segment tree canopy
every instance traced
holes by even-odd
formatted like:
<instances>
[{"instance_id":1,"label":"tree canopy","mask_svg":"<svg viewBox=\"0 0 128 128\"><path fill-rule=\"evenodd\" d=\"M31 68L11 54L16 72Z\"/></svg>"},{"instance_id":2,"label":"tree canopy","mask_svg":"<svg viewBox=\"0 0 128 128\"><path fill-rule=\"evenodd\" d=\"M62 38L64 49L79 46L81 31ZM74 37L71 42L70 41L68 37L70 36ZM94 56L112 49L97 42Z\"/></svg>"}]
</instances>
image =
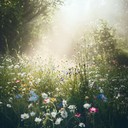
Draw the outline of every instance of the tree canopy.
<instances>
[{"instance_id":1,"label":"tree canopy","mask_svg":"<svg viewBox=\"0 0 128 128\"><path fill-rule=\"evenodd\" d=\"M22 51L31 45L33 45L32 42L32 40L38 38L38 34L40 26L42 25L44 30L46 30L47 25L49 22L49 20L56 7L62 3L62 1L60 0L35 0L1 0L0 3L0 53L4 53L7 51L11 53L14 53L15 49L17 49L17 51Z\"/></svg>"}]
</instances>

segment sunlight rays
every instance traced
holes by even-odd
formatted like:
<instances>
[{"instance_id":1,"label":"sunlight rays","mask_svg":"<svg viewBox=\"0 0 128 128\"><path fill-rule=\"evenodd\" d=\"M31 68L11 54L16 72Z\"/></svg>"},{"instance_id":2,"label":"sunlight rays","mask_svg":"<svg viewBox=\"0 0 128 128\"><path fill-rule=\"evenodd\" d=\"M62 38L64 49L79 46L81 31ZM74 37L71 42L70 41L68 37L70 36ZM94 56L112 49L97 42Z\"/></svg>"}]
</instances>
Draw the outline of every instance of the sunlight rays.
<instances>
[{"instance_id":1,"label":"sunlight rays","mask_svg":"<svg viewBox=\"0 0 128 128\"><path fill-rule=\"evenodd\" d=\"M46 36L47 36L47 39L39 41L38 50L42 55L43 56L54 56L54 58L62 59L64 56L71 59L71 55L72 57L74 53L73 48L74 50L74 41L75 41L80 38L85 31L89 31L93 28L90 27L97 26L97 22L99 19L103 19L108 21L109 23L114 24L117 19L116 19L118 14L116 14L118 10L119 11L121 9L119 0L116 0L119 2L115 3L114 4L114 0L107 0L109 1L101 0L65 0L65 2L56 12L53 18L53 19L50 30ZM117 10L113 10L114 7Z\"/></svg>"}]
</instances>

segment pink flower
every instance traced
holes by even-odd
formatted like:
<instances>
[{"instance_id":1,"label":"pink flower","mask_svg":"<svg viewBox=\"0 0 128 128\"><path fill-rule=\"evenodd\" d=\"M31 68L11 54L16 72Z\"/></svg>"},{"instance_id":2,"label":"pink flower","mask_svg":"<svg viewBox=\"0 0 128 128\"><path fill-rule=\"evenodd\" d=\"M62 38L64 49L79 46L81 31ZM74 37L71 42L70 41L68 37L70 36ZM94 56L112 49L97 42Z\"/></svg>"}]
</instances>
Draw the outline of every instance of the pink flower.
<instances>
[{"instance_id":1,"label":"pink flower","mask_svg":"<svg viewBox=\"0 0 128 128\"><path fill-rule=\"evenodd\" d=\"M98 109L94 107L91 107L89 110L90 113L94 113L98 112Z\"/></svg>"},{"instance_id":2,"label":"pink flower","mask_svg":"<svg viewBox=\"0 0 128 128\"><path fill-rule=\"evenodd\" d=\"M75 116L75 117L79 117L78 118L82 115L80 113L76 113Z\"/></svg>"},{"instance_id":3,"label":"pink flower","mask_svg":"<svg viewBox=\"0 0 128 128\"><path fill-rule=\"evenodd\" d=\"M44 103L49 103L50 101L50 99L48 98L44 100Z\"/></svg>"},{"instance_id":4,"label":"pink flower","mask_svg":"<svg viewBox=\"0 0 128 128\"><path fill-rule=\"evenodd\" d=\"M16 80L16 83L19 83L20 81L21 80Z\"/></svg>"}]
</instances>

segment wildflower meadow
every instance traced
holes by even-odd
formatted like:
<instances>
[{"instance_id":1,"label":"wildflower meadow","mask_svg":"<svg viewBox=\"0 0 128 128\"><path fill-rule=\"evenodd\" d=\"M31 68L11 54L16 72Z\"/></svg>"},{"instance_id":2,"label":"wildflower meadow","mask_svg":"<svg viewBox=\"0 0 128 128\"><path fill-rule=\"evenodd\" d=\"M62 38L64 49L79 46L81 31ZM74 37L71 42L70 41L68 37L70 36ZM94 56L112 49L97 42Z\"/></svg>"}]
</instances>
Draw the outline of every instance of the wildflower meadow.
<instances>
[{"instance_id":1,"label":"wildflower meadow","mask_svg":"<svg viewBox=\"0 0 128 128\"><path fill-rule=\"evenodd\" d=\"M0 69L0 124L1 128L78 128L82 127L91 128L127 128L128 124L127 120L128 108L128 96L127 98L128 90L128 66L121 66L117 63L112 64L107 62L108 56L103 60L97 61L101 55L95 56L96 57L94 62L91 62L88 57L86 62L81 60L84 59L79 57L80 53L82 56L84 53L80 51L75 59L77 63L69 66L67 61L64 60L57 64L53 63L56 61L50 59L47 61L39 56L32 57L28 57L24 55L17 55L17 57L13 57L8 55L1 56L0 61L1 62Z\"/></svg>"},{"instance_id":2,"label":"wildflower meadow","mask_svg":"<svg viewBox=\"0 0 128 128\"><path fill-rule=\"evenodd\" d=\"M128 128L128 0L0 0L0 128Z\"/></svg>"}]
</instances>

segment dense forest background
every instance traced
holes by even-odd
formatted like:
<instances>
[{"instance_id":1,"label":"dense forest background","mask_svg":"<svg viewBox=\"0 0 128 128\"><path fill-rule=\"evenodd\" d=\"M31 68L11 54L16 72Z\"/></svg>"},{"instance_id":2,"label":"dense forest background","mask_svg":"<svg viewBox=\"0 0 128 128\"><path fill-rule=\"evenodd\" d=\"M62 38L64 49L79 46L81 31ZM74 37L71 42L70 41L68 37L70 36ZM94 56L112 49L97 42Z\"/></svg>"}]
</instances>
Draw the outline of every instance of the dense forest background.
<instances>
[{"instance_id":1,"label":"dense forest background","mask_svg":"<svg viewBox=\"0 0 128 128\"><path fill-rule=\"evenodd\" d=\"M1 0L0 3L0 52L2 53L6 53L7 51L12 54L16 51L15 50L22 52L27 50L26 49L32 48L33 44L34 41L39 39L40 30L42 32L45 33L48 29L47 25L48 26L51 20L52 14L53 16L53 11L55 10L57 6L61 4L61 1L55 0L54 1L48 0L36 0L38 1L30 0ZM39 28L43 28L44 29L39 30L41 29Z\"/></svg>"},{"instance_id":2,"label":"dense forest background","mask_svg":"<svg viewBox=\"0 0 128 128\"><path fill-rule=\"evenodd\" d=\"M30 0L25 0L27 1L19 0L1 0L0 3L0 53L4 53L8 52L12 54L13 54L17 51L21 52L26 52L33 49L36 42L47 33L51 28L51 24L54 20L54 18L55 10L59 9L60 6L63 6L63 2L58 0L36 0L38 1ZM125 40L122 45L120 42L121 47L124 43L125 49L127 45L128 24L128 1L126 0L107 1L107 4L104 0L96 2L100 2L101 3L99 6L92 0L89 4L91 4L90 8L98 12L92 16L94 12L93 13L93 10L89 17L93 17L90 22L95 22L98 18L101 19L107 20L110 24L112 26L116 29L118 34L122 37L124 37ZM104 4L106 4L105 6L108 6L107 11L106 9L103 13L102 10L104 8ZM98 11L98 8L101 4L102 6ZM59 27L63 28L62 25ZM58 30L56 29L56 31L60 31ZM64 21L63 24L65 24ZM84 26L83 27L85 30Z\"/></svg>"}]
</instances>

